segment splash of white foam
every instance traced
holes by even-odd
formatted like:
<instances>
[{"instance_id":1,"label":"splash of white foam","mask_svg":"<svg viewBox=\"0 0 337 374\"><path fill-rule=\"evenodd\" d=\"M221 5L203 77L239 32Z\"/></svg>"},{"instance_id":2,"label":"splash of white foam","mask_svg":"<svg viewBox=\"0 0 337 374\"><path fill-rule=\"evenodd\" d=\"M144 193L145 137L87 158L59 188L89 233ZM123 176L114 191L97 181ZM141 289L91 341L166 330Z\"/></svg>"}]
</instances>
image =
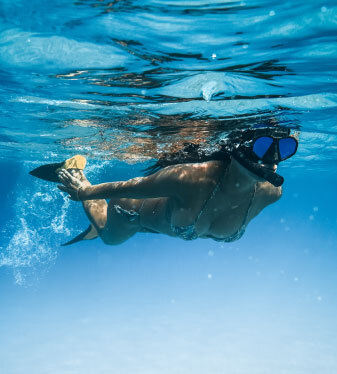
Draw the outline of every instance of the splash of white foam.
<instances>
[{"instance_id":1,"label":"splash of white foam","mask_svg":"<svg viewBox=\"0 0 337 374\"><path fill-rule=\"evenodd\" d=\"M23 172L20 176L19 183L15 192L16 200L14 205L15 217L7 225L1 234L7 244L2 249L0 246L0 267L7 267L13 270L14 279L16 284L26 286L33 284L46 273L57 258L59 245L64 240L64 236L74 235L76 230L81 230L86 223L82 223L80 217L86 218L80 205L71 201L52 184L32 178L28 174L27 172L37 165L28 161L23 167ZM94 175L109 165L109 161L97 163L91 163L86 169L89 175Z\"/></svg>"},{"instance_id":2,"label":"splash of white foam","mask_svg":"<svg viewBox=\"0 0 337 374\"><path fill-rule=\"evenodd\" d=\"M66 217L70 202L70 201L64 194L63 196L63 203L58 215L57 215L52 219L51 226L54 232L57 233L65 233L70 236L70 231L66 226Z\"/></svg>"},{"instance_id":3,"label":"splash of white foam","mask_svg":"<svg viewBox=\"0 0 337 374\"><path fill-rule=\"evenodd\" d=\"M29 283L28 278L32 276L41 265L48 265L53 262L56 258L57 253L55 249L51 247L44 236L40 234L38 229L29 227L29 224L25 218L19 218L17 227L4 252L0 258L0 266L6 266L12 268L14 273L15 283L19 285L26 285Z\"/></svg>"},{"instance_id":4,"label":"splash of white foam","mask_svg":"<svg viewBox=\"0 0 337 374\"><path fill-rule=\"evenodd\" d=\"M34 283L42 276L46 273L57 257L57 253L58 243L63 239L61 234L71 235L67 219L70 206L70 201L57 190L53 185L35 180L24 180L30 176L24 172L20 177L23 181L21 179L16 192L16 201L14 205L15 216L10 223L8 223L3 232L3 237L7 238L7 245L0 251L0 267L8 267L12 269L16 284L26 286Z\"/></svg>"}]
</instances>

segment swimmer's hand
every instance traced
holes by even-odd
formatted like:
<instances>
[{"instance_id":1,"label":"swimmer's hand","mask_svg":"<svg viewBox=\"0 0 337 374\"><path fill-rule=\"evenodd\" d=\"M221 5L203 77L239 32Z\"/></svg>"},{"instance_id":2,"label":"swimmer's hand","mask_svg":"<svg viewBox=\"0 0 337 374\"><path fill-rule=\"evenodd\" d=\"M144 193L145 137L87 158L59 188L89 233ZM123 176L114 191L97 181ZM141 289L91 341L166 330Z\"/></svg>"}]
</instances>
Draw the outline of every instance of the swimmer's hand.
<instances>
[{"instance_id":1,"label":"swimmer's hand","mask_svg":"<svg viewBox=\"0 0 337 374\"><path fill-rule=\"evenodd\" d=\"M87 185L80 180L77 176L73 175L67 170L66 169L62 169L58 174L59 179L62 184L57 186L61 191L68 193L68 198L69 198L75 201L81 201L81 194L82 196L85 189L86 189ZM76 172L78 173L83 173L81 170Z\"/></svg>"}]
</instances>

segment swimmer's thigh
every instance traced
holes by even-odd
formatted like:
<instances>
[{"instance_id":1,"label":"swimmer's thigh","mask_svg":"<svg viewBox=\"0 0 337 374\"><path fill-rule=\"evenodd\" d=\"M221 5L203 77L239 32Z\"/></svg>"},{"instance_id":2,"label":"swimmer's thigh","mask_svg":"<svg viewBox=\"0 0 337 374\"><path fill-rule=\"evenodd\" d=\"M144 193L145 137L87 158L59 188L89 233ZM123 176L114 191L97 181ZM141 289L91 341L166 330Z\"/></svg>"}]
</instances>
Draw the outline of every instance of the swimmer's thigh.
<instances>
[{"instance_id":1,"label":"swimmer's thigh","mask_svg":"<svg viewBox=\"0 0 337 374\"><path fill-rule=\"evenodd\" d=\"M136 214L140 207L142 200L126 199L111 199L108 205L107 214L107 221L105 227L99 233L101 237L105 244L115 245L120 244L127 240L131 237L136 233L140 231L139 218L137 214L133 216L128 214L127 212L134 211ZM123 212L124 209L126 212Z\"/></svg>"}]
</instances>

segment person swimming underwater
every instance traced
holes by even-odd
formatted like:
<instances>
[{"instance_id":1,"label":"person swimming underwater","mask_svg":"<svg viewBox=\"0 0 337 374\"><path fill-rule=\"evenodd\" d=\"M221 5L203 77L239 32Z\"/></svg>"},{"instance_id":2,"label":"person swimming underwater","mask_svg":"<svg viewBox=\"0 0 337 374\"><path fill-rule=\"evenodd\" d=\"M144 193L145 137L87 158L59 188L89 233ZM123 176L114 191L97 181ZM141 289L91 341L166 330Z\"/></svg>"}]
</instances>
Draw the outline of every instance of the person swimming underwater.
<instances>
[{"instance_id":1,"label":"person swimming underwater","mask_svg":"<svg viewBox=\"0 0 337 374\"><path fill-rule=\"evenodd\" d=\"M75 156L62 163L45 165L31 171L32 175L49 180L62 182L57 187L75 201L82 201L83 207L91 223L88 229L65 245L71 244L83 239L92 239L99 236L105 244L114 245L121 244L139 232L161 233L186 240L193 240L199 238L210 238L217 241L232 242L242 237L249 222L266 207L281 198L283 178L275 172L279 163L293 156L297 152L298 142L296 136L290 134L291 130L284 126L267 126L233 131L219 146L214 152L206 153L197 145L187 144L180 152L164 154L153 166L148 169L149 175L128 180L94 185L90 183L83 172L86 161L83 156Z\"/></svg>"}]
</instances>

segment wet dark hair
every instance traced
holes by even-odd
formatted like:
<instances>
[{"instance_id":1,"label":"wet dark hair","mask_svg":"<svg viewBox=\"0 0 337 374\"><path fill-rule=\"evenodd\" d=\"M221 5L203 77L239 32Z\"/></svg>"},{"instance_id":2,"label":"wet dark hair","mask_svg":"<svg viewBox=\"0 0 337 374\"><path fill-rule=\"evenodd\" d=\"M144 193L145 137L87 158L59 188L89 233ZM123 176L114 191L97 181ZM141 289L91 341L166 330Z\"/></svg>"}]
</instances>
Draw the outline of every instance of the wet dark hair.
<instances>
[{"instance_id":1,"label":"wet dark hair","mask_svg":"<svg viewBox=\"0 0 337 374\"><path fill-rule=\"evenodd\" d=\"M205 148L203 144L185 143L183 144L183 148L176 152L166 152L158 159L156 163L150 166L144 170L145 175L150 175L168 166L187 163L199 163L209 161L224 161L225 163L229 163L232 156L233 152L237 150L240 145L251 141L258 135L270 134L286 136L290 135L290 129L286 127L268 124L270 125L264 125L254 128L239 129L231 131L226 138L222 140L211 150Z\"/></svg>"},{"instance_id":2,"label":"wet dark hair","mask_svg":"<svg viewBox=\"0 0 337 374\"><path fill-rule=\"evenodd\" d=\"M187 163L199 163L209 161L219 160L229 162L231 156L226 147L220 146L218 150L211 152L204 149L201 145L192 143L184 143L183 148L176 152L166 152L158 159L156 163L150 166L144 170L145 175L150 175L168 166Z\"/></svg>"}]
</instances>

